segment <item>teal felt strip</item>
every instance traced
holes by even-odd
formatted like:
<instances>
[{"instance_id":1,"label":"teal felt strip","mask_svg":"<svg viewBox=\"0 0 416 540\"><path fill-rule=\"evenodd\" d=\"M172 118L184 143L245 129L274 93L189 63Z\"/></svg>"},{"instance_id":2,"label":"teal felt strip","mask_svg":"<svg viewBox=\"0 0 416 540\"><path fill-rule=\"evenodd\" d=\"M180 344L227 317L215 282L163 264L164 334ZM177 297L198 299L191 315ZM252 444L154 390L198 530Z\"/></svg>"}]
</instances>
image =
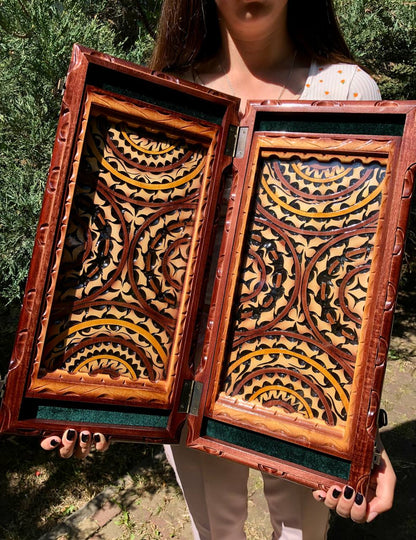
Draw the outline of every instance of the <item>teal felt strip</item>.
<instances>
[{"instance_id":1,"label":"teal felt strip","mask_svg":"<svg viewBox=\"0 0 416 540\"><path fill-rule=\"evenodd\" d=\"M73 404L50 402L43 403L43 400L26 400L21 412L21 419L35 418L38 419L74 422L81 423L86 422L96 424L103 424L146 427L166 428L169 416L169 411L137 409L129 409L122 407L117 407Z\"/></svg>"},{"instance_id":2,"label":"teal felt strip","mask_svg":"<svg viewBox=\"0 0 416 540\"><path fill-rule=\"evenodd\" d=\"M93 65L89 67L87 78L87 83L111 92L143 101L150 104L159 106L180 113L216 124L221 125L226 111L226 107L217 103L209 102L201 98L186 94L181 91L165 87L121 73L114 73L114 71L97 65Z\"/></svg>"},{"instance_id":3,"label":"teal felt strip","mask_svg":"<svg viewBox=\"0 0 416 540\"><path fill-rule=\"evenodd\" d=\"M399 114L355 114L305 113L287 113L258 113L256 120L256 131L289 132L314 133L343 134L373 135L401 136L403 133L406 116Z\"/></svg>"},{"instance_id":4,"label":"teal felt strip","mask_svg":"<svg viewBox=\"0 0 416 540\"><path fill-rule=\"evenodd\" d=\"M350 471L350 462L342 459L307 448L300 446L265 435L210 419L205 419L203 431L203 434L209 437L251 450L292 463L342 479L348 480Z\"/></svg>"}]
</instances>

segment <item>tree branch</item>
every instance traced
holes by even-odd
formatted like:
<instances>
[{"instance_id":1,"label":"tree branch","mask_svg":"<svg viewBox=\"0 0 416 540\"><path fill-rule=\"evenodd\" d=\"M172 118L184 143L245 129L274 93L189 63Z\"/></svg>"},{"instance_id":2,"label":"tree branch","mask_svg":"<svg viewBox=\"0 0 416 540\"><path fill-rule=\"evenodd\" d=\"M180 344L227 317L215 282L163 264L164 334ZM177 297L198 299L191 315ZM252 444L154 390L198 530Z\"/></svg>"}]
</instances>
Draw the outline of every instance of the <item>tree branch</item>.
<instances>
[{"instance_id":1,"label":"tree branch","mask_svg":"<svg viewBox=\"0 0 416 540\"><path fill-rule=\"evenodd\" d=\"M139 17L142 23L149 34L153 39L156 39L156 34L148 20L145 10L141 7L140 3L138 3L136 7L137 10L139 14Z\"/></svg>"}]
</instances>

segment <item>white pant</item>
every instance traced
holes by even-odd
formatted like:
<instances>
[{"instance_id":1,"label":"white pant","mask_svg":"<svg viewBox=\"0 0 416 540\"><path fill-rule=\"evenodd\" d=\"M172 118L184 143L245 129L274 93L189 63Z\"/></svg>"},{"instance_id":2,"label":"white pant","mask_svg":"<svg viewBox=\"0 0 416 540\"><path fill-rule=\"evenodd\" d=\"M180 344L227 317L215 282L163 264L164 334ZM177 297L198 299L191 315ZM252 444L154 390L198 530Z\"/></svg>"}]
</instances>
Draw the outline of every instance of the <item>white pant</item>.
<instances>
[{"instance_id":1,"label":"white pant","mask_svg":"<svg viewBox=\"0 0 416 540\"><path fill-rule=\"evenodd\" d=\"M172 446L165 446L165 452L169 462L173 468L190 512L194 536L195 540L243 540L247 537L244 532L244 525L247 518L248 497L247 486L249 471L248 467L189 448L183 443ZM310 489L263 473L264 493L268 505L273 531L273 540L325 540L329 515L328 508L314 500Z\"/></svg>"}]
</instances>

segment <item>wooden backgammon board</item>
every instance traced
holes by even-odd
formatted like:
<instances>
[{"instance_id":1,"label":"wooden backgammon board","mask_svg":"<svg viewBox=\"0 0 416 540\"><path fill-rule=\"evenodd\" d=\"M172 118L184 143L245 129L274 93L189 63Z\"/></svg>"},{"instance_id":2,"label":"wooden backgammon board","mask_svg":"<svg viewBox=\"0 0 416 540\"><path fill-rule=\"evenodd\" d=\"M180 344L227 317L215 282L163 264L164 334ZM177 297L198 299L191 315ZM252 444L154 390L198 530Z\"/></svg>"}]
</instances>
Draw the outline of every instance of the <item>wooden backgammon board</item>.
<instances>
[{"instance_id":1,"label":"wooden backgammon board","mask_svg":"<svg viewBox=\"0 0 416 540\"><path fill-rule=\"evenodd\" d=\"M115 440L177 443L183 423L188 420L188 445L312 487L328 487L335 481L366 491L373 462L380 399L416 165L416 102L251 102L243 119L238 118L238 99L75 45L67 78L58 129L14 348L1 407L1 432L42 436L72 427L111 434Z\"/></svg>"}]
</instances>

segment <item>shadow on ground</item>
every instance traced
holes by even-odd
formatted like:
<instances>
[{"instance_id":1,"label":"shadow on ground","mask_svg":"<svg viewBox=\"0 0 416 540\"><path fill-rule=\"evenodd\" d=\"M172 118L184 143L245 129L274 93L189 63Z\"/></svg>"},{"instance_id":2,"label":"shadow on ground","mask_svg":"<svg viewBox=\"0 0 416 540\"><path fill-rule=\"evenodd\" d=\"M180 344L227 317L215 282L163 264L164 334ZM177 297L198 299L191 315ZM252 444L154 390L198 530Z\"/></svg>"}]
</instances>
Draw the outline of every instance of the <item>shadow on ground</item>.
<instances>
[{"instance_id":1,"label":"shadow on ground","mask_svg":"<svg viewBox=\"0 0 416 540\"><path fill-rule=\"evenodd\" d=\"M416 538L416 515L415 511L416 505L416 465L415 461L416 451L416 420L400 425L384 432L382 437L397 475L397 486L394 505L392 510L380 516L373 522L367 525L357 525L350 521L333 517L328 540L349 540L353 539L362 540L382 540L394 538L398 540L412 540Z\"/></svg>"},{"instance_id":2,"label":"shadow on ground","mask_svg":"<svg viewBox=\"0 0 416 540\"><path fill-rule=\"evenodd\" d=\"M0 538L6 540L32 540L38 538L79 507L79 501L88 501L108 486L114 485L124 476L133 470L135 475L140 477L140 489L148 494L156 493L163 485L177 489L173 475L163 460L154 458L161 450L159 446L148 446L133 444L116 444L106 454L97 454L82 462L75 460L62 460L40 449L38 439L5 437L0 439ZM403 369L413 369L411 379L404 385L403 372L396 368L395 372L397 376L388 396L394 409L400 410L402 416L397 417L394 427L384 431L383 440L393 463L398 479L394 508L368 525L358 525L338 517L333 517L328 540L383 540L390 538L409 540L416 538L416 489L416 421L412 412L416 398L412 383L415 366L416 334L416 294L413 287L405 288L400 296L393 333L400 341L397 349L399 355L388 360L397 367L402 361ZM5 362L9 357L18 311L16 306L0 307L0 358L1 372L5 372ZM395 393L397 389L403 390L405 394Z\"/></svg>"},{"instance_id":3,"label":"shadow on ground","mask_svg":"<svg viewBox=\"0 0 416 540\"><path fill-rule=\"evenodd\" d=\"M6 540L30 540L38 538L78 507L80 499L86 502L109 485L115 485L120 478L134 469L135 477L140 477L141 491L148 493L155 493L163 486L169 485L176 490L176 482L172 473L162 460L155 458L161 451L161 446L149 446L134 444L116 444L103 454L96 453L85 461L73 460L63 460L54 455L41 450L37 439L9 437L0 439L0 461L2 471L0 475L0 538Z\"/></svg>"}]
</instances>

